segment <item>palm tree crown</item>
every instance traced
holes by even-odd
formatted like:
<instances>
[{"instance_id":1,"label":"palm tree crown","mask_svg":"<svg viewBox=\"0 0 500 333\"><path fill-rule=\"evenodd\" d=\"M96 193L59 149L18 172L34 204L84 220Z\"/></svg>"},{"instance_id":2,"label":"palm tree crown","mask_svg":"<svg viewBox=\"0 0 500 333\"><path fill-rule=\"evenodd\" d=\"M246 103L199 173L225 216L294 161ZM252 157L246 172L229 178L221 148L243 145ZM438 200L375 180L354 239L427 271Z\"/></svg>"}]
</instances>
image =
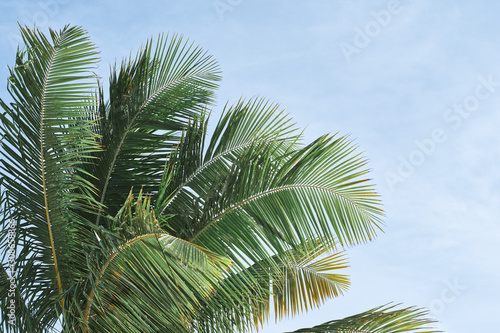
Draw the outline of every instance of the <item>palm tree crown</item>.
<instances>
[{"instance_id":1,"label":"palm tree crown","mask_svg":"<svg viewBox=\"0 0 500 333\"><path fill-rule=\"evenodd\" d=\"M207 138L207 122L221 72L215 60L199 47L176 35L148 41L135 58L127 59L111 70L108 97L94 72L99 54L83 29L69 26L47 36L37 30L20 28L26 48L17 52L15 66L11 68L8 89L13 102L0 101L4 113L0 114L1 162L0 166L2 242L0 248L6 250L12 242L6 242L9 221L16 221L15 292L9 292L11 273L4 259L0 276L3 331L48 332L59 324L65 332L238 332L256 329L268 320L272 307L277 319L319 306L327 299L341 295L349 288L349 278L341 272L347 265L343 248L372 240L381 226L382 212L378 195L366 175L365 161L348 138L327 134L306 145L302 141L302 133L277 104L257 98L226 105L211 137ZM385 306L298 332L433 332L423 310ZM13 326L6 306L14 299L16 316Z\"/></svg>"}]
</instances>

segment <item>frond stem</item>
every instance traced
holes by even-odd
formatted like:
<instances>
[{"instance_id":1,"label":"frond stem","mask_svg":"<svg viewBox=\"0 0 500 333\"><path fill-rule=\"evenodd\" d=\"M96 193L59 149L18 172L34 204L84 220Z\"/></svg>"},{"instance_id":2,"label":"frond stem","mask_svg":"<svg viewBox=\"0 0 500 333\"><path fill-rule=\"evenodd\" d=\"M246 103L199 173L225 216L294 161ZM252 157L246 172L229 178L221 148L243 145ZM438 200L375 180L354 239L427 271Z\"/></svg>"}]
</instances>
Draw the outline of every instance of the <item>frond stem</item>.
<instances>
[{"instance_id":1,"label":"frond stem","mask_svg":"<svg viewBox=\"0 0 500 333\"><path fill-rule=\"evenodd\" d=\"M333 194L349 202L354 206L359 209L360 213L369 219L365 212L360 208L358 204L357 204L347 197L329 188L324 187L316 185L300 184L295 184L293 185L286 185L274 188L255 194L240 202L231 206L217 216L210 222L206 225L192 237L189 241L194 243L197 238L207 229L220 220L226 215L232 211L242 207L248 203L256 200L262 197L278 192L291 189L304 188L310 188L328 192Z\"/></svg>"},{"instance_id":2,"label":"frond stem","mask_svg":"<svg viewBox=\"0 0 500 333\"><path fill-rule=\"evenodd\" d=\"M44 144L44 120L46 92L47 88L47 84L49 73L53 64L55 54L59 46L55 45L49 63L44 80L42 99L41 103L40 130L40 152L41 162L42 184L44 196L44 203L47 221L48 230L51 247L52 252L54 261L54 267L56 272L56 276L58 285L59 293L62 294L62 288L60 274L58 266L54 243L51 226L51 222L50 217L48 203L45 173ZM65 300L61 299L61 303L64 310L64 301Z\"/></svg>"}]
</instances>

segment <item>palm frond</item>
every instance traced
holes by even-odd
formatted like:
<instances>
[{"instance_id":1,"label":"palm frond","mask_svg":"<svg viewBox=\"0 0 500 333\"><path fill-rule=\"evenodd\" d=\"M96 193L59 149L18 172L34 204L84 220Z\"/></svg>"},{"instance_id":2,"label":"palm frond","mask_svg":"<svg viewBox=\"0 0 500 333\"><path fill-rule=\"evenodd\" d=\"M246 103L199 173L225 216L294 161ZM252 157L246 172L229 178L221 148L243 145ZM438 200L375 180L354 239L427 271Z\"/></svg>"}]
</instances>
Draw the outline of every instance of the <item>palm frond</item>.
<instances>
[{"instance_id":1,"label":"palm frond","mask_svg":"<svg viewBox=\"0 0 500 333\"><path fill-rule=\"evenodd\" d=\"M295 250L280 256L280 264L284 273L272 276L273 289L274 309L276 320L281 319L286 316L294 316L304 311L318 307L328 299L340 296L347 290L350 284L348 275L335 273L338 270L348 267L348 265L343 252L336 253L325 255L327 250L320 242L314 246L307 245L301 247L299 251ZM323 256L323 258L318 259L319 256Z\"/></svg>"},{"instance_id":2,"label":"palm frond","mask_svg":"<svg viewBox=\"0 0 500 333\"><path fill-rule=\"evenodd\" d=\"M223 157L229 158L232 153L250 145L256 141L285 141L291 143L297 143L300 137L300 133L289 115L282 110L278 104L272 103L262 98L253 98L248 101L242 100L230 107L226 105L220 119L212 136L204 158L206 164L215 159Z\"/></svg>"},{"instance_id":3,"label":"palm frond","mask_svg":"<svg viewBox=\"0 0 500 333\"><path fill-rule=\"evenodd\" d=\"M289 333L342 333L346 332L359 333L398 333L402 332L425 333L434 333L439 332L428 326L435 322L426 318L427 311L413 307L409 308L397 309L395 305L386 305L369 310L365 312L342 319L330 321L320 325L309 328L300 329Z\"/></svg>"},{"instance_id":4,"label":"palm frond","mask_svg":"<svg viewBox=\"0 0 500 333\"><path fill-rule=\"evenodd\" d=\"M32 257L27 267L35 269L24 276L30 281L18 281L25 288L22 293L34 309L38 309L37 302L45 302L63 293L84 270L81 264L86 261L80 250L81 237L85 237L85 222L81 217L81 212L93 210L98 204L94 199L96 189L81 176L82 164L101 148L91 128L95 125L95 115L88 114L87 109L97 102L88 91L96 87L95 76L92 72L97 63L97 51L82 28L67 26L59 32L50 31L50 39L37 30L22 28L21 34L27 49L17 52L15 67L10 72L8 89L14 101L10 106L1 103L5 112L2 116L1 134L2 160L0 170L4 185L11 198L12 205L3 208L12 212L25 236L25 243L21 247L30 246ZM54 312L49 311L43 314L50 323L54 320Z\"/></svg>"},{"instance_id":5,"label":"palm frond","mask_svg":"<svg viewBox=\"0 0 500 333\"><path fill-rule=\"evenodd\" d=\"M114 236L110 243L119 240L123 242L115 251L116 246L107 246L108 257L99 270L98 278L94 284L86 306L84 327L88 325L89 330L93 331L100 327L107 327L113 332L121 332L126 329L132 332L150 332L165 331L188 332L190 325L198 311L200 299L206 299L212 295L230 264L230 260L198 246L165 233L160 229L152 211L149 198L143 199L141 192L136 201L130 193L126 202L115 218L108 224Z\"/></svg>"},{"instance_id":6,"label":"palm frond","mask_svg":"<svg viewBox=\"0 0 500 333\"><path fill-rule=\"evenodd\" d=\"M304 243L309 239L323 238L329 242L339 241L342 246L356 244L372 239L380 223L379 215L381 214L378 197L366 180L361 178L367 171L363 169L364 161L353 153L354 148L351 143L344 138L322 137L312 144L280 158L274 158L276 147L265 145L256 145L231 166L231 172L221 182L216 199L207 202L203 193L197 193L195 188L191 187L192 196L198 196L205 200L202 205L205 215L191 231L190 240L219 253L224 253L228 250L237 252L241 251L252 260L263 258L254 257L259 241L280 253L288 247Z\"/></svg>"},{"instance_id":7,"label":"palm frond","mask_svg":"<svg viewBox=\"0 0 500 333\"><path fill-rule=\"evenodd\" d=\"M133 60L123 61L121 68L112 71L110 82L109 103L103 103L100 109L101 115L100 133L105 151L101 156L97 176L99 180L97 186L100 191L100 202L105 205L107 214L115 215L131 187L143 187L147 193L155 192L161 179L163 166L189 122L202 114L207 106L213 103L214 91L217 87L216 82L220 79L218 66L213 58L205 53L201 48L183 41L182 37L175 36L169 37L160 36L155 44L151 39ZM102 214L97 215L97 224L99 224Z\"/></svg>"},{"instance_id":8,"label":"palm frond","mask_svg":"<svg viewBox=\"0 0 500 333\"><path fill-rule=\"evenodd\" d=\"M287 315L294 315L320 305L327 299L340 296L349 286L349 279L346 275L338 274L337 270L348 267L343 253L326 254L326 248L318 241L304 244L298 249L289 251L273 257L276 265L269 265L266 260L254 264L240 271L233 268L218 287L216 293L206 301L202 302L203 306L202 316L195 321L197 332L223 332L244 331L261 326L269 320L270 309L273 305L277 320Z\"/></svg>"}]
</instances>

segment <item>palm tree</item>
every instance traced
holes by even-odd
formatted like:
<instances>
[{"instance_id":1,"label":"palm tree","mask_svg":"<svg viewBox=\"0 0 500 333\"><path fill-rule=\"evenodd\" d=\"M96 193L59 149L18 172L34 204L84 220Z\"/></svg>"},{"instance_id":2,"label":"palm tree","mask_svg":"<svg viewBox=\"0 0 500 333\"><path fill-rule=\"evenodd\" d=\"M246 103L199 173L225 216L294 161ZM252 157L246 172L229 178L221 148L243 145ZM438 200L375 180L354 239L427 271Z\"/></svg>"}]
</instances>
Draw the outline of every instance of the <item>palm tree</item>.
<instances>
[{"instance_id":1,"label":"palm tree","mask_svg":"<svg viewBox=\"0 0 500 333\"><path fill-rule=\"evenodd\" d=\"M51 31L48 37L36 29L20 28L26 48L18 50L7 86L13 102L1 102L1 193L2 253L11 245L18 250L13 268L3 257L1 276L2 327L5 332L48 332L59 326L66 332L232 332L253 330L267 321L272 307L277 319L319 306L327 299L344 294L350 281L341 271L347 266L343 248L372 240L381 226L382 212L378 196L366 176L365 162L349 139L327 134L308 144L302 143L302 133L278 105L256 98L226 105L211 137L207 138L208 108L214 105L214 93L221 74L214 59L198 47L178 36L159 36L156 41L150 40L135 56L112 68L107 95L94 72L99 54L82 28L67 26L59 32ZM364 313L297 332L432 332L424 310L387 305ZM15 221L15 239L7 237L10 222ZM15 319L8 310L12 300L15 305Z\"/></svg>"}]
</instances>

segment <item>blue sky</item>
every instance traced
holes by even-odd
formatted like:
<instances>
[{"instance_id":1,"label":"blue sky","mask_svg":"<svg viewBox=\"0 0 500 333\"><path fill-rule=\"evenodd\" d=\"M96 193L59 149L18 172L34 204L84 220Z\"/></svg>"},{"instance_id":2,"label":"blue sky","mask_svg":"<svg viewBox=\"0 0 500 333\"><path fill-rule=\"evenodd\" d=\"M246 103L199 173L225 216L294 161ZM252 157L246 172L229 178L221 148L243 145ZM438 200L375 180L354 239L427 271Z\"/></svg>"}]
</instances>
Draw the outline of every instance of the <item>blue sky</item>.
<instances>
[{"instance_id":1,"label":"blue sky","mask_svg":"<svg viewBox=\"0 0 500 333\"><path fill-rule=\"evenodd\" d=\"M227 101L234 102L241 97L263 96L281 104L306 131L307 141L325 133L349 134L364 151L387 213L385 231L374 242L348 250L352 286L346 296L327 302L322 308L265 328L262 332L279 332L312 325L353 314L390 302L429 307L441 330L455 333L495 331L499 324L497 311L500 297L499 279L500 203L500 70L499 3L494 1L412 0L357 1L351 0L294 2L278 0L152 1L43 0L39 1L3 0L0 4L0 96L6 99L7 64L12 66L19 36L17 23L37 25L45 31L50 27L58 29L68 23L83 26L100 49L102 61L98 73L106 79L109 72L109 64L133 53L150 37L162 32L182 33L213 54L224 72L218 96L219 105L213 110L214 122Z\"/></svg>"}]
</instances>

